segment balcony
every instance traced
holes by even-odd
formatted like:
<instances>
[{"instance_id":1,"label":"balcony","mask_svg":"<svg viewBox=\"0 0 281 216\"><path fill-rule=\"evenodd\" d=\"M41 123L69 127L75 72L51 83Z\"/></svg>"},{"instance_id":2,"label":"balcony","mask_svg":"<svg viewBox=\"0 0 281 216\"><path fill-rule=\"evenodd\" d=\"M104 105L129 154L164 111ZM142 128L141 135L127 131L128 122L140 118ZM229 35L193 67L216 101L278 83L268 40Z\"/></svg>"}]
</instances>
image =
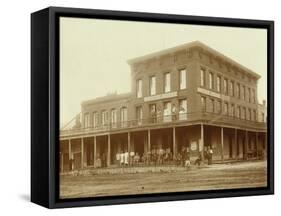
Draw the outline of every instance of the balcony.
<instances>
[{"instance_id":1,"label":"balcony","mask_svg":"<svg viewBox=\"0 0 281 216\"><path fill-rule=\"evenodd\" d=\"M192 113L182 113L175 115L165 115L152 117L145 119L137 119L124 122L119 122L107 124L99 125L95 127L81 128L70 129L60 130L60 137L97 133L102 133L123 131L125 132L130 129L139 129L164 127L177 126L184 126L192 124L201 123L228 127L246 128L250 130L252 129L255 130L266 131L266 123L262 122L252 121L229 116L215 113L203 112L196 112Z\"/></svg>"}]
</instances>

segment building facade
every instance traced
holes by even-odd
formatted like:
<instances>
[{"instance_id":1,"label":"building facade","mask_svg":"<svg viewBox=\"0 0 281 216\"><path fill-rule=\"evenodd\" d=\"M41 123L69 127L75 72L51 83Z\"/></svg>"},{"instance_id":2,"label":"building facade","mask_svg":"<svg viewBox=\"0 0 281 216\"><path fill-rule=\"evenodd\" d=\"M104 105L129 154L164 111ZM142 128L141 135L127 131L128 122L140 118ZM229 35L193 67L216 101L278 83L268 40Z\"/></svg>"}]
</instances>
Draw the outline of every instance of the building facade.
<instances>
[{"instance_id":1,"label":"building facade","mask_svg":"<svg viewBox=\"0 0 281 216\"><path fill-rule=\"evenodd\" d=\"M204 150L210 146L213 150L213 160L245 160L251 158L261 158L267 150L266 144L267 130L266 121L261 121L261 108L257 99L257 83L260 76L252 71L200 42L196 41L176 47L133 59L128 61L131 68L131 92L126 94L113 94L87 101L81 102L81 121L78 126L60 131L60 139L61 171L69 171L70 160L74 161L72 169L80 169L90 166L97 167L97 160L107 161L103 166L110 166L116 164L116 153L126 151L143 155L163 150L172 154L174 159L183 147L190 149L191 158L196 158L200 153L204 158ZM263 114L266 115L266 110L262 110Z\"/></svg>"}]
</instances>

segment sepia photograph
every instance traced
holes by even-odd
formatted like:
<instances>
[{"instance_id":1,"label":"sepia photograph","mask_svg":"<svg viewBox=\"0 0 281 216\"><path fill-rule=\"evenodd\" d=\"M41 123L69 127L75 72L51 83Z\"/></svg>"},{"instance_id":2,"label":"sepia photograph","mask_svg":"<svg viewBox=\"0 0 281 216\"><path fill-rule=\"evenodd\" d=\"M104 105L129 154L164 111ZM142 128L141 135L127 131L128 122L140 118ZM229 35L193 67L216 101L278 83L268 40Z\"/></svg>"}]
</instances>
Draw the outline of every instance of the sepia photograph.
<instances>
[{"instance_id":1,"label":"sepia photograph","mask_svg":"<svg viewBox=\"0 0 281 216\"><path fill-rule=\"evenodd\" d=\"M66 17L60 16L59 21L59 139L59 199L88 198L127 195L149 194L253 188L266 188L268 184L267 179L268 152L267 113L268 90L267 63L267 29L239 27L116 20L89 18Z\"/></svg>"}]
</instances>

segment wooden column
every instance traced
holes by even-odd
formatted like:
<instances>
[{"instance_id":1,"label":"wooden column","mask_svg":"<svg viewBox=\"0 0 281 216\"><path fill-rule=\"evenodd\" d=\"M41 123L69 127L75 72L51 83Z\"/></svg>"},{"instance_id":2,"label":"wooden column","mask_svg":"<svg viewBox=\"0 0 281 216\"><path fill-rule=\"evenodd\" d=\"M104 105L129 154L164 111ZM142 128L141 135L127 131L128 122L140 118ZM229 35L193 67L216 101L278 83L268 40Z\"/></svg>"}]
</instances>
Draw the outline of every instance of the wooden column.
<instances>
[{"instance_id":1,"label":"wooden column","mask_svg":"<svg viewBox=\"0 0 281 216\"><path fill-rule=\"evenodd\" d=\"M68 140L68 144L69 154L69 161L72 157L71 144L71 140Z\"/></svg>"},{"instance_id":2,"label":"wooden column","mask_svg":"<svg viewBox=\"0 0 281 216\"><path fill-rule=\"evenodd\" d=\"M237 137L237 130L235 127L234 131L235 129L234 140L234 144L236 149L236 153L235 158L237 159L239 156L239 148L238 144L237 140L238 142Z\"/></svg>"},{"instance_id":3,"label":"wooden column","mask_svg":"<svg viewBox=\"0 0 281 216\"><path fill-rule=\"evenodd\" d=\"M81 167L83 170L84 166L84 140L85 139L81 138Z\"/></svg>"},{"instance_id":4,"label":"wooden column","mask_svg":"<svg viewBox=\"0 0 281 216\"><path fill-rule=\"evenodd\" d=\"M111 151L111 147L110 149L111 145L110 134L108 134L108 147L107 151L108 149L107 156L107 166L110 166L111 160L110 156L111 154L110 155Z\"/></svg>"},{"instance_id":5,"label":"wooden column","mask_svg":"<svg viewBox=\"0 0 281 216\"><path fill-rule=\"evenodd\" d=\"M61 163L61 174L64 170L63 163L63 153L62 151L60 155Z\"/></svg>"},{"instance_id":6,"label":"wooden column","mask_svg":"<svg viewBox=\"0 0 281 216\"><path fill-rule=\"evenodd\" d=\"M96 158L97 160L96 155L97 155L96 152L96 148L97 150L96 145L96 136L94 136L94 167L96 167Z\"/></svg>"},{"instance_id":7,"label":"wooden column","mask_svg":"<svg viewBox=\"0 0 281 216\"><path fill-rule=\"evenodd\" d=\"M222 126L221 129L221 160L224 161L224 130Z\"/></svg>"},{"instance_id":8,"label":"wooden column","mask_svg":"<svg viewBox=\"0 0 281 216\"><path fill-rule=\"evenodd\" d=\"M128 160L129 164L130 166L131 164L132 163L130 154L131 150L131 139L130 132L128 132L128 143L127 150L128 148L129 159L128 157L129 161Z\"/></svg>"},{"instance_id":9,"label":"wooden column","mask_svg":"<svg viewBox=\"0 0 281 216\"><path fill-rule=\"evenodd\" d=\"M201 152L202 159L204 162L204 126L205 125L201 124L201 140L200 138L201 144L201 149L202 147ZM199 148L200 150L200 145Z\"/></svg>"},{"instance_id":10,"label":"wooden column","mask_svg":"<svg viewBox=\"0 0 281 216\"><path fill-rule=\"evenodd\" d=\"M173 127L173 158L176 158L176 138L175 127Z\"/></svg>"},{"instance_id":11,"label":"wooden column","mask_svg":"<svg viewBox=\"0 0 281 216\"><path fill-rule=\"evenodd\" d=\"M249 131L245 130L245 147L244 151L246 152L244 152L245 156L246 161L248 158L248 132Z\"/></svg>"},{"instance_id":12,"label":"wooden column","mask_svg":"<svg viewBox=\"0 0 281 216\"><path fill-rule=\"evenodd\" d=\"M151 153L151 138L150 129L148 129L148 144L147 142L148 147L147 151Z\"/></svg>"},{"instance_id":13,"label":"wooden column","mask_svg":"<svg viewBox=\"0 0 281 216\"><path fill-rule=\"evenodd\" d=\"M256 132L255 135L256 135L255 138L256 152L256 158L258 159L259 146L258 143L258 132Z\"/></svg>"}]
</instances>

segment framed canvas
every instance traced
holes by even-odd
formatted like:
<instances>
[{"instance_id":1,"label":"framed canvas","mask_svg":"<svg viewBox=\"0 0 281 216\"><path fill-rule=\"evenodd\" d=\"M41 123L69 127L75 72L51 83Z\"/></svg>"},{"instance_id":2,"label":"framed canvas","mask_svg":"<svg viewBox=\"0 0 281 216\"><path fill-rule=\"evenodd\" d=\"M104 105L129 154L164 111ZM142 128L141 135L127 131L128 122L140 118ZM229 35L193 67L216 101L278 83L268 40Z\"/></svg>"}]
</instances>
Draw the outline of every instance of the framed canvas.
<instances>
[{"instance_id":1,"label":"framed canvas","mask_svg":"<svg viewBox=\"0 0 281 216\"><path fill-rule=\"evenodd\" d=\"M46 207L51 208L196 199L274 194L274 159L273 148L274 102L273 98L274 82L274 21L269 21L130 12L52 7L31 14L31 121L32 125L31 154L31 201Z\"/></svg>"}]
</instances>

